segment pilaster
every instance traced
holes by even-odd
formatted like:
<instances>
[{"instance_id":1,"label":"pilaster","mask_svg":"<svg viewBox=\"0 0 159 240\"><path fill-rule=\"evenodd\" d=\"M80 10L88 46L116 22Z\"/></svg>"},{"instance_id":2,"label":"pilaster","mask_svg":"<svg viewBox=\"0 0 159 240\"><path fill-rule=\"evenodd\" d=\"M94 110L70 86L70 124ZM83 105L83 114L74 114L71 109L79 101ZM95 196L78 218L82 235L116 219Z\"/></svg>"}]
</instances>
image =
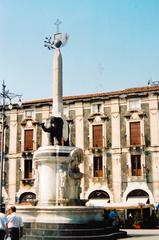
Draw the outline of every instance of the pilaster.
<instances>
[{"instance_id":1,"label":"pilaster","mask_svg":"<svg viewBox=\"0 0 159 240\"><path fill-rule=\"evenodd\" d=\"M153 192L154 200L157 204L159 201L159 152L152 152L152 176Z\"/></svg>"},{"instance_id":2,"label":"pilaster","mask_svg":"<svg viewBox=\"0 0 159 240\"><path fill-rule=\"evenodd\" d=\"M114 153L112 156L112 174L113 176L112 181L114 197L114 202L120 202L121 200L121 157L120 153Z\"/></svg>"},{"instance_id":3,"label":"pilaster","mask_svg":"<svg viewBox=\"0 0 159 240\"><path fill-rule=\"evenodd\" d=\"M159 146L159 118L158 105L157 96L152 94L149 97L149 104L150 120L150 130L151 142L151 146Z\"/></svg>"},{"instance_id":4,"label":"pilaster","mask_svg":"<svg viewBox=\"0 0 159 240\"><path fill-rule=\"evenodd\" d=\"M75 129L76 135L76 147L83 149L84 149L84 125L83 112L83 108L82 103L76 103L75 109L76 113L75 120L76 121L75 125L76 131Z\"/></svg>"},{"instance_id":5,"label":"pilaster","mask_svg":"<svg viewBox=\"0 0 159 240\"><path fill-rule=\"evenodd\" d=\"M8 176L8 197L9 195L8 202L9 204L13 204L15 203L16 187L16 175L17 169L16 162L17 158L12 156L11 156L9 160Z\"/></svg>"},{"instance_id":6,"label":"pilaster","mask_svg":"<svg viewBox=\"0 0 159 240\"><path fill-rule=\"evenodd\" d=\"M10 133L9 144L9 155L8 172L8 189L9 203L13 204L15 203L16 185L16 180L17 164L16 151L16 147L17 141L16 143L17 135L17 112L16 110L12 110L10 116L10 125L9 129Z\"/></svg>"},{"instance_id":7,"label":"pilaster","mask_svg":"<svg viewBox=\"0 0 159 240\"><path fill-rule=\"evenodd\" d=\"M112 148L120 148L120 120L119 105L119 101L116 97L116 99L112 99L111 102L111 115L112 131Z\"/></svg>"},{"instance_id":8,"label":"pilaster","mask_svg":"<svg viewBox=\"0 0 159 240\"><path fill-rule=\"evenodd\" d=\"M75 123L76 141L75 139L76 145L76 147L83 149L84 149L84 126L83 111L83 107L82 103L76 103L75 111L76 109ZM80 170L83 174L84 172L84 162L79 166L80 168ZM81 181L81 189L84 189L84 178L82 178ZM84 193L83 190L80 196L82 198L84 198Z\"/></svg>"}]
</instances>

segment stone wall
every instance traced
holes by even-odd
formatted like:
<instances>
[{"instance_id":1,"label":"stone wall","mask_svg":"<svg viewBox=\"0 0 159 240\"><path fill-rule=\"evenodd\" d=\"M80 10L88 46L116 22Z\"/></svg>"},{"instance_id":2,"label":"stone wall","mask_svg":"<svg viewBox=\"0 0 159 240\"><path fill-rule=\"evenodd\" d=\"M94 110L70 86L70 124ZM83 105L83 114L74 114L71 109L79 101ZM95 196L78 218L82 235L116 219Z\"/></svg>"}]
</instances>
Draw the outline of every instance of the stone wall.
<instances>
[{"instance_id":1,"label":"stone wall","mask_svg":"<svg viewBox=\"0 0 159 240\"><path fill-rule=\"evenodd\" d=\"M126 127L125 118L124 116L126 112L127 108L127 106L121 106L120 109L120 125L121 135L120 133L121 140L120 138L121 142L121 146L123 149L126 145Z\"/></svg>"},{"instance_id":2,"label":"stone wall","mask_svg":"<svg viewBox=\"0 0 159 240\"><path fill-rule=\"evenodd\" d=\"M75 133L76 135L75 128L75 110L70 110L69 113L69 119L73 120L73 124L71 126L71 144L75 146L76 142L75 144Z\"/></svg>"},{"instance_id":3,"label":"stone wall","mask_svg":"<svg viewBox=\"0 0 159 240\"><path fill-rule=\"evenodd\" d=\"M41 146L42 138L42 129L39 125L37 128L37 148ZM38 122L42 122L42 114L40 113L36 113L36 121Z\"/></svg>"},{"instance_id":4,"label":"stone wall","mask_svg":"<svg viewBox=\"0 0 159 240\"><path fill-rule=\"evenodd\" d=\"M144 114L145 114L144 119L144 126L145 142L145 146L148 147L150 146L150 124L149 109L149 105L145 103L146 104L141 104L141 107Z\"/></svg>"},{"instance_id":5,"label":"stone wall","mask_svg":"<svg viewBox=\"0 0 159 240\"><path fill-rule=\"evenodd\" d=\"M22 141L21 137L22 133L21 128L21 124L23 117L23 115L18 115L17 118L17 153L20 153L21 151L21 141Z\"/></svg>"},{"instance_id":6,"label":"stone wall","mask_svg":"<svg viewBox=\"0 0 159 240\"><path fill-rule=\"evenodd\" d=\"M84 130L83 128L84 132L84 148L87 149L89 148L89 124L88 120L87 120L90 114L90 110L88 109L84 109L83 115L84 117Z\"/></svg>"},{"instance_id":7,"label":"stone wall","mask_svg":"<svg viewBox=\"0 0 159 240\"><path fill-rule=\"evenodd\" d=\"M126 153L122 153L121 158L121 170L122 174L121 172L122 180L121 180L122 182L122 191L123 193L126 189L128 180L128 173L127 158Z\"/></svg>"},{"instance_id":8,"label":"stone wall","mask_svg":"<svg viewBox=\"0 0 159 240\"><path fill-rule=\"evenodd\" d=\"M104 113L107 117L106 124L106 147L109 148L110 148L112 144L111 129L112 128L111 123L111 108L109 107L105 107L104 109Z\"/></svg>"}]
</instances>

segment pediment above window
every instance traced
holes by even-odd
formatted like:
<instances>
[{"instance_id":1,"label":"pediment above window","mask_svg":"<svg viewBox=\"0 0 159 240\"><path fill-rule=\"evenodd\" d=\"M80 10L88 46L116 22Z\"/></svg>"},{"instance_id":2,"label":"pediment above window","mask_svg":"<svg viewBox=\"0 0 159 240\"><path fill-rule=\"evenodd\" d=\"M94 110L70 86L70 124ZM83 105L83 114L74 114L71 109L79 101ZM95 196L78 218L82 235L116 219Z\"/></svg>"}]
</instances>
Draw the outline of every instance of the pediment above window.
<instances>
[{"instance_id":1,"label":"pediment above window","mask_svg":"<svg viewBox=\"0 0 159 240\"><path fill-rule=\"evenodd\" d=\"M109 119L107 115L98 113L95 113L93 114L88 117L88 121L93 122L102 122Z\"/></svg>"},{"instance_id":2,"label":"pediment above window","mask_svg":"<svg viewBox=\"0 0 159 240\"><path fill-rule=\"evenodd\" d=\"M24 127L28 126L29 127L34 126L38 124L38 121L31 119L24 119L21 123L22 126Z\"/></svg>"},{"instance_id":3,"label":"pediment above window","mask_svg":"<svg viewBox=\"0 0 159 240\"><path fill-rule=\"evenodd\" d=\"M126 112L127 113L123 116L128 120L131 119L136 120L137 119L141 119L147 116L147 114L145 112L141 111L130 111Z\"/></svg>"}]
</instances>

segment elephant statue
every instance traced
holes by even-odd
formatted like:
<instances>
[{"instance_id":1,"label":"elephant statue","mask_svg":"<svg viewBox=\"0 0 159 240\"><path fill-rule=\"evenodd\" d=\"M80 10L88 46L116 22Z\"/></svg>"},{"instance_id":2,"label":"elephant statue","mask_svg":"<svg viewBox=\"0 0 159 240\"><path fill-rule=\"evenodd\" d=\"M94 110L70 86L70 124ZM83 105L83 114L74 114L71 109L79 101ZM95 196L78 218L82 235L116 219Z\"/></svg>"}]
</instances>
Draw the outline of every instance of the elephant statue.
<instances>
[{"instance_id":1,"label":"elephant statue","mask_svg":"<svg viewBox=\"0 0 159 240\"><path fill-rule=\"evenodd\" d=\"M44 131L49 133L49 144L52 145L56 145L54 144L61 145L62 145L63 129L63 119L59 117L55 117L53 116L49 118L50 122L50 126L48 127L46 127L44 123L40 123L40 125Z\"/></svg>"}]
</instances>

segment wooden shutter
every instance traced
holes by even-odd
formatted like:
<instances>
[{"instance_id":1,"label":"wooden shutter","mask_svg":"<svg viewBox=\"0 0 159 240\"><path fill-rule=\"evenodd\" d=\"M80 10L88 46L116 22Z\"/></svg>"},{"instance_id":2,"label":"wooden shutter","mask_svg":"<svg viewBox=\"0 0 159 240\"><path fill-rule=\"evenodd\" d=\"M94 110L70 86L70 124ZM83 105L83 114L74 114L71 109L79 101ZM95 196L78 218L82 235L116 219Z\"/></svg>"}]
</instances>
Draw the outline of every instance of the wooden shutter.
<instances>
[{"instance_id":1,"label":"wooden shutter","mask_svg":"<svg viewBox=\"0 0 159 240\"><path fill-rule=\"evenodd\" d=\"M139 155L132 155L131 158L131 164L132 172L132 176L141 176L141 156Z\"/></svg>"},{"instance_id":2,"label":"wooden shutter","mask_svg":"<svg viewBox=\"0 0 159 240\"><path fill-rule=\"evenodd\" d=\"M93 147L103 147L103 134L102 125L94 125L93 128Z\"/></svg>"},{"instance_id":3,"label":"wooden shutter","mask_svg":"<svg viewBox=\"0 0 159 240\"><path fill-rule=\"evenodd\" d=\"M140 130L140 122L131 122L130 125L130 145L141 145L141 141Z\"/></svg>"},{"instance_id":4,"label":"wooden shutter","mask_svg":"<svg viewBox=\"0 0 159 240\"><path fill-rule=\"evenodd\" d=\"M25 137L24 142L24 151L29 151L33 150L33 130L25 130L25 134L24 139Z\"/></svg>"},{"instance_id":5,"label":"wooden shutter","mask_svg":"<svg viewBox=\"0 0 159 240\"><path fill-rule=\"evenodd\" d=\"M103 177L103 169L102 156L98 156L100 157L94 157L94 177Z\"/></svg>"},{"instance_id":6,"label":"wooden shutter","mask_svg":"<svg viewBox=\"0 0 159 240\"><path fill-rule=\"evenodd\" d=\"M24 172L24 178L28 178L31 179L32 177L32 159L25 159L25 163L24 167L25 165Z\"/></svg>"}]
</instances>

